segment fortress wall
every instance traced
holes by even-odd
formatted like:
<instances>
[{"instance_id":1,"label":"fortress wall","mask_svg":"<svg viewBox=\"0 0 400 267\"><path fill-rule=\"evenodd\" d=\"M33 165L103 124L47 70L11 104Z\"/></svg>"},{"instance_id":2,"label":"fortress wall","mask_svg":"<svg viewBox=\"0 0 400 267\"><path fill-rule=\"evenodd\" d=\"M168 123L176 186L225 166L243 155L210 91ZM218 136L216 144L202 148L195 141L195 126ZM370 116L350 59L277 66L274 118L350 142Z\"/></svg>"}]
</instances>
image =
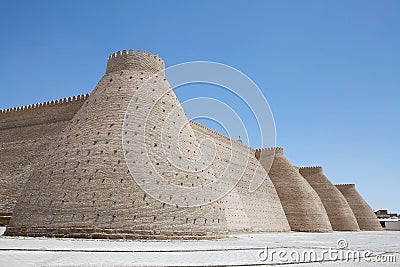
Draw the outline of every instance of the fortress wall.
<instances>
[{"instance_id":1,"label":"fortress wall","mask_svg":"<svg viewBox=\"0 0 400 267\"><path fill-rule=\"evenodd\" d=\"M204 199L204 205L188 208L166 204L162 199L175 197L161 192L157 200L146 194L132 178L131 174L138 178L155 175L151 170L150 166L141 164L145 158L143 151L125 151L128 161L135 166L132 173L125 162L121 139L122 135L137 136L146 141L147 152L159 172L165 172L165 176L175 182L181 182L187 185L208 182L212 179L211 175L186 173L169 165L165 156L160 155L160 122L167 119L167 114L172 114L172 109L176 109L180 116L172 118L178 123L185 115L172 91L167 93L155 106L146 125L135 125L143 116L132 118L132 129L123 133L122 128L126 110L133 96L138 103L153 103L156 92L161 90L168 92L169 86L162 75L153 78L148 91L140 93L138 90L146 79L153 75L159 64L158 58L150 67L145 54L146 61L136 61L129 65L108 67L105 75L62 133L47 148L44 157L39 166L33 170L14 210L13 216L5 234L10 235L99 238L212 238L225 236L227 228L224 213L224 206L219 202L209 203L208 199ZM185 156L195 160L196 141L192 134L193 130L188 125L181 132L179 143L186 152ZM146 136L141 135L139 131L142 127L146 127ZM148 112L138 105L136 109L140 112ZM134 149L144 143L133 143ZM117 54L122 57L127 55L127 51Z\"/></svg>"},{"instance_id":2,"label":"fortress wall","mask_svg":"<svg viewBox=\"0 0 400 267\"><path fill-rule=\"evenodd\" d=\"M346 199L356 218L360 229L367 231L376 231L383 230L376 216L371 208L368 204L357 191L354 184L341 184L336 186Z\"/></svg>"},{"instance_id":3,"label":"fortress wall","mask_svg":"<svg viewBox=\"0 0 400 267\"><path fill-rule=\"evenodd\" d=\"M41 159L44 147L56 136L60 133L67 123L74 115L88 96L79 96L76 97L10 109L0 111L0 213L11 213L19 195L28 177L32 165Z\"/></svg>"},{"instance_id":4,"label":"fortress wall","mask_svg":"<svg viewBox=\"0 0 400 267\"><path fill-rule=\"evenodd\" d=\"M58 100L41 103L20 107L2 110L0 112L0 130L12 129L13 128L24 127L36 125L44 125L57 122L70 120L81 106L88 96L89 95L81 95ZM37 136L41 133L31 132L33 136ZM0 141L3 141L4 135ZM13 141L17 136L14 136Z\"/></svg>"},{"instance_id":5,"label":"fortress wall","mask_svg":"<svg viewBox=\"0 0 400 267\"><path fill-rule=\"evenodd\" d=\"M325 209L317 193L300 174L298 170L286 159L282 148L273 148L269 149L261 149L256 151L256 156L260 161L262 165L269 165L272 157L274 159L270 170L268 174L272 181L276 189L289 223L293 231L300 231L323 232L332 231L332 227Z\"/></svg>"},{"instance_id":6,"label":"fortress wall","mask_svg":"<svg viewBox=\"0 0 400 267\"><path fill-rule=\"evenodd\" d=\"M225 206L225 214L229 230L233 232L240 231L289 231L290 228L275 188L268 176L266 172L254 156L254 150L198 123L191 121L191 125L197 137L200 141L209 138L215 143L216 151L216 158L212 165L217 177L220 177L223 173L233 171L229 174L232 178L243 175L243 176L233 190L222 199L222 202ZM234 166L234 171L227 169L227 162L231 162L232 149L238 149L240 152L238 161L240 164ZM261 186L254 192L250 193L249 190L250 181L254 179L264 180Z\"/></svg>"},{"instance_id":7,"label":"fortress wall","mask_svg":"<svg viewBox=\"0 0 400 267\"><path fill-rule=\"evenodd\" d=\"M324 175L322 167L302 167L298 169L300 173L307 181L317 193L321 200L324 206L329 218L330 222L332 226L333 230L342 231L356 231L360 230L356 219L349 205L344 197L340 191L330 182L328 178Z\"/></svg>"},{"instance_id":8,"label":"fortress wall","mask_svg":"<svg viewBox=\"0 0 400 267\"><path fill-rule=\"evenodd\" d=\"M5 235L98 238L150 238L154 239L189 238L213 238L226 236L227 231L296 231L332 231L330 219L335 230L345 230L357 228L351 222L352 213L362 230L382 230L371 209L358 193L353 185L337 185L338 189L345 198L351 210L347 209L322 172L315 174L303 169L302 173L307 177L309 183L300 175L299 170L288 161L280 148L255 150L193 121L183 127L187 119L176 97L164 77L164 62L156 55L124 50L109 57L105 74L91 94L0 111L0 217L6 217L15 212ZM168 204L167 199L177 198L177 194L161 190L164 183L201 188L221 176L225 185L242 176L236 187L220 200L212 202L212 194L204 196L204 201L195 208ZM216 156L211 165L200 171L190 165L186 171L172 164L166 156L166 151L172 151L178 165L205 163L200 155L204 153L207 158ZM122 125L127 117L125 113L128 106L139 111L139 116L127 121L134 126L125 132ZM166 181L157 180L157 184L143 185L138 178L155 177L155 173L162 174ZM163 140L162 131L170 128L179 136L178 140ZM137 137L128 151L123 149L121 142L123 136ZM265 181L255 192L249 193L249 183L252 179ZM149 196L137 184L158 189L158 196ZM146 92L139 90L144 81L156 74ZM149 114L142 107L142 103L155 103ZM156 92L163 92L164 96L158 100ZM334 201L342 203L338 209L333 206ZM145 124L138 121L149 115ZM128 168L125 157L134 168ZM129 105L132 99L138 104ZM273 164L267 176L266 170ZM146 132L140 134L142 127ZM175 151L178 146L180 154ZM140 146L144 142L144 150ZM195 198L189 194L187 198Z\"/></svg>"}]
</instances>

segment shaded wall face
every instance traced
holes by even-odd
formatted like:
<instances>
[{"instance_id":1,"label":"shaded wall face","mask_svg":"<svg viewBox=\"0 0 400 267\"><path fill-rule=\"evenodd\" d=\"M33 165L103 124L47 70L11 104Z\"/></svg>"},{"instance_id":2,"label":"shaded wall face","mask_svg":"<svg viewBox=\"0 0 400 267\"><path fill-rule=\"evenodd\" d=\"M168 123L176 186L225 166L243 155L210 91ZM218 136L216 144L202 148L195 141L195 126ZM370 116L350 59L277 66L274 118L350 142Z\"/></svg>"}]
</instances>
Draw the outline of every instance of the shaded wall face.
<instances>
[{"instance_id":1,"label":"shaded wall face","mask_svg":"<svg viewBox=\"0 0 400 267\"><path fill-rule=\"evenodd\" d=\"M333 185L323 173L322 167L305 167L299 169L300 174L302 175L317 193L321 200L328 215L330 222L332 226L333 230L342 231L355 231L359 230L358 224L356 219L351 209L346 200L339 190Z\"/></svg>"},{"instance_id":2,"label":"shaded wall face","mask_svg":"<svg viewBox=\"0 0 400 267\"><path fill-rule=\"evenodd\" d=\"M269 166L271 156L275 157L274 158L271 169L268 173L275 187L292 230L297 231L313 231L318 232L333 231L324 207L318 195L315 191L299 173L297 169L287 160L283 153L283 149L277 148L275 151L270 149L261 150L260 161L262 165L265 160Z\"/></svg>"},{"instance_id":3,"label":"shaded wall face","mask_svg":"<svg viewBox=\"0 0 400 267\"><path fill-rule=\"evenodd\" d=\"M229 231L289 231L290 228L278 196L274 187L266 172L254 156L254 150L243 145L205 127L195 122L190 123L199 141L211 138L216 149L215 159L211 165L217 177L226 177L230 179L241 178L233 189L221 200L225 208L225 214ZM250 193L249 190L250 182L254 179L264 180L263 184L254 192ZM227 162L239 162L230 168ZM234 148L241 152L237 154L231 153ZM238 159L232 159L236 155Z\"/></svg>"},{"instance_id":4,"label":"shaded wall face","mask_svg":"<svg viewBox=\"0 0 400 267\"><path fill-rule=\"evenodd\" d=\"M13 209L34 164L41 160L45 148L61 131L78 110L86 97L81 95L78 99L62 100L56 103L43 103L36 107L32 107L10 111L2 111L0 114L0 213L12 213Z\"/></svg>"},{"instance_id":5,"label":"shaded wall face","mask_svg":"<svg viewBox=\"0 0 400 267\"><path fill-rule=\"evenodd\" d=\"M345 185L336 185L336 186L346 199L356 218L360 229L367 231L377 231L382 230L382 228L377 217L371 208L368 204L357 191L354 184L347 184Z\"/></svg>"}]
</instances>

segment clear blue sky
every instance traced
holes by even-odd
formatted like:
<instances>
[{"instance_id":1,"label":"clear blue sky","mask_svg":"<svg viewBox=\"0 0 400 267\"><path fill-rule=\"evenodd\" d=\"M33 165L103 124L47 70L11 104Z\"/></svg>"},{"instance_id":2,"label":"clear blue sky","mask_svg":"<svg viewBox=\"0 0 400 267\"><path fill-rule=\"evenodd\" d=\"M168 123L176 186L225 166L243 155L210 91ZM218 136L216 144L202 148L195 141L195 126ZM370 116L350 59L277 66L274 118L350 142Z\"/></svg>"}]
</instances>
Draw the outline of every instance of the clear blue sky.
<instances>
[{"instance_id":1,"label":"clear blue sky","mask_svg":"<svg viewBox=\"0 0 400 267\"><path fill-rule=\"evenodd\" d=\"M336 1L91 1L1 1L0 6L0 70L1 86L0 109L61 98L90 92L104 73L107 56L117 50L133 48L155 52L163 58L168 66L192 60L209 60L224 63L239 69L253 79L263 91L273 111L277 129L277 144L285 148L287 157L296 165L322 165L328 177L335 183L356 183L359 190L373 208L386 208L400 213L399 134L400 90L400 1ZM177 96L182 100L188 97L187 91ZM203 95L213 91L205 89Z\"/></svg>"}]
</instances>

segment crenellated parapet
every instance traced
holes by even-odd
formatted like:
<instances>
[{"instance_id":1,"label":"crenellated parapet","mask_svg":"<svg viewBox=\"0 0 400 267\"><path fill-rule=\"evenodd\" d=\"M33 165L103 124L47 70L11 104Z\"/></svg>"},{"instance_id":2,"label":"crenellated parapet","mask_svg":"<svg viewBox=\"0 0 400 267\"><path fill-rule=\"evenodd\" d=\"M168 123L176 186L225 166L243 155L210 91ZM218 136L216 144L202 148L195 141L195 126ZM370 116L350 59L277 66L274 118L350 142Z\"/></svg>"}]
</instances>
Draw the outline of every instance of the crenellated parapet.
<instances>
[{"instance_id":1,"label":"crenellated parapet","mask_svg":"<svg viewBox=\"0 0 400 267\"><path fill-rule=\"evenodd\" d=\"M284 153L284 149L281 147L271 147L267 148L255 149L255 157L259 160L260 160L262 153L264 158L265 157L277 155L283 155Z\"/></svg>"},{"instance_id":2,"label":"crenellated parapet","mask_svg":"<svg viewBox=\"0 0 400 267\"><path fill-rule=\"evenodd\" d=\"M132 50L124 50L116 52L109 56L106 71L107 74L113 72L126 70L130 70L153 73L153 74L161 72L163 75L165 68L165 64L163 60L158 56L152 53L142 52L139 50L135 51L131 49Z\"/></svg>"},{"instance_id":3,"label":"crenellated parapet","mask_svg":"<svg viewBox=\"0 0 400 267\"><path fill-rule=\"evenodd\" d=\"M302 166L304 167L299 167L299 171L302 173L311 173L309 174L316 173L322 173L323 171L322 166Z\"/></svg>"},{"instance_id":4,"label":"crenellated parapet","mask_svg":"<svg viewBox=\"0 0 400 267\"><path fill-rule=\"evenodd\" d=\"M16 107L0 110L0 114L29 110L35 109L38 108L50 106L61 105L68 103L85 100L89 97L89 94L81 94L83 95L79 95L71 97L55 100L33 104L26 105L24 106Z\"/></svg>"},{"instance_id":5,"label":"crenellated parapet","mask_svg":"<svg viewBox=\"0 0 400 267\"><path fill-rule=\"evenodd\" d=\"M284 150L282 147L269 147L267 148L256 149L256 151L261 151L259 152L265 151L269 151L282 152L283 154Z\"/></svg>"},{"instance_id":6,"label":"crenellated parapet","mask_svg":"<svg viewBox=\"0 0 400 267\"><path fill-rule=\"evenodd\" d=\"M27 127L29 126L70 120L88 98L90 94L81 95L55 100L34 104L18 107L6 109L0 111L0 130L3 130L20 127Z\"/></svg>"},{"instance_id":7,"label":"crenellated parapet","mask_svg":"<svg viewBox=\"0 0 400 267\"><path fill-rule=\"evenodd\" d=\"M191 120L190 119L190 123L195 125L203 129L208 132L210 132L214 135L226 140L229 142L231 142L236 145L241 146L244 148L248 149L253 150L253 149L242 143L236 140L232 139L229 137L222 134L195 121Z\"/></svg>"},{"instance_id":8,"label":"crenellated parapet","mask_svg":"<svg viewBox=\"0 0 400 267\"><path fill-rule=\"evenodd\" d=\"M339 188L355 188L355 184L336 184L335 186Z\"/></svg>"},{"instance_id":9,"label":"crenellated parapet","mask_svg":"<svg viewBox=\"0 0 400 267\"><path fill-rule=\"evenodd\" d=\"M322 169L322 166L317 165L315 166L303 166L298 168L301 169L313 169L311 170L316 169Z\"/></svg>"}]
</instances>

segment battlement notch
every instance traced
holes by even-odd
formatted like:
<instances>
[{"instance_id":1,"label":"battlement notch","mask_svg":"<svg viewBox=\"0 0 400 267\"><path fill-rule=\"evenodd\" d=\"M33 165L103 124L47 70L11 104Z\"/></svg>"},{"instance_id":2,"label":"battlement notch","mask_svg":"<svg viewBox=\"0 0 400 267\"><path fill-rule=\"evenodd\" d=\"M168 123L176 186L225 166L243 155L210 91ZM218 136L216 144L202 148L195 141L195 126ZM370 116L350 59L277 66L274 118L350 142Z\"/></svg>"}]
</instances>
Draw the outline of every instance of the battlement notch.
<instances>
[{"instance_id":1,"label":"battlement notch","mask_svg":"<svg viewBox=\"0 0 400 267\"><path fill-rule=\"evenodd\" d=\"M144 72L157 73L162 72L160 73L164 74L165 67L165 63L159 56L145 51L141 52L140 50L135 51L131 49L132 50L124 50L114 53L108 57L108 61L106 70L106 74L117 71L130 70L134 70Z\"/></svg>"},{"instance_id":2,"label":"battlement notch","mask_svg":"<svg viewBox=\"0 0 400 267\"><path fill-rule=\"evenodd\" d=\"M355 184L336 184L335 186L337 187L344 188L355 188Z\"/></svg>"},{"instance_id":3,"label":"battlement notch","mask_svg":"<svg viewBox=\"0 0 400 267\"><path fill-rule=\"evenodd\" d=\"M269 147L267 148L255 149L255 157L259 160L260 160L261 154L264 153L264 156L269 156L279 154L284 154L284 149L281 147Z\"/></svg>"},{"instance_id":4,"label":"battlement notch","mask_svg":"<svg viewBox=\"0 0 400 267\"><path fill-rule=\"evenodd\" d=\"M322 166L302 166L304 167L299 167L300 174L301 173L319 173L323 172Z\"/></svg>"},{"instance_id":5,"label":"battlement notch","mask_svg":"<svg viewBox=\"0 0 400 267\"><path fill-rule=\"evenodd\" d=\"M0 110L0 114L4 114L13 112L17 112L22 111L34 109L48 106L61 105L67 103L85 100L89 97L89 94L83 94L81 95L75 96L61 99L38 103L32 104L27 105Z\"/></svg>"}]
</instances>

